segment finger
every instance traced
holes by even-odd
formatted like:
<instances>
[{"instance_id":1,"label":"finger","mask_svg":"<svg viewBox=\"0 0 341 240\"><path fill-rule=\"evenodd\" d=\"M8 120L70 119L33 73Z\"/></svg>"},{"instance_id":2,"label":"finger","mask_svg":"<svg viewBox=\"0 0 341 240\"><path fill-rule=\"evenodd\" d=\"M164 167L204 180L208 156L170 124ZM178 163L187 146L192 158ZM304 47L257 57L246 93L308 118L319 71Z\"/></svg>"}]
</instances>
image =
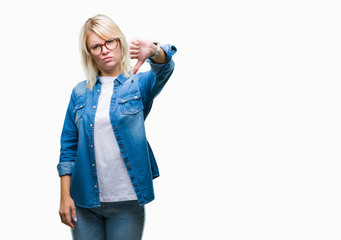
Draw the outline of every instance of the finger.
<instances>
[{"instance_id":1,"label":"finger","mask_svg":"<svg viewBox=\"0 0 341 240\"><path fill-rule=\"evenodd\" d=\"M130 58L133 59L138 59L138 55L130 55Z\"/></svg>"},{"instance_id":2,"label":"finger","mask_svg":"<svg viewBox=\"0 0 341 240\"><path fill-rule=\"evenodd\" d=\"M64 215L61 213L59 213L60 217L62 223L66 222L65 221Z\"/></svg>"},{"instance_id":3,"label":"finger","mask_svg":"<svg viewBox=\"0 0 341 240\"><path fill-rule=\"evenodd\" d=\"M138 61L134 67L133 70L133 74L136 74L139 69L143 63L142 61Z\"/></svg>"},{"instance_id":4,"label":"finger","mask_svg":"<svg viewBox=\"0 0 341 240\"><path fill-rule=\"evenodd\" d=\"M139 39L135 39L131 42L137 45L139 45L141 43L137 40Z\"/></svg>"},{"instance_id":5,"label":"finger","mask_svg":"<svg viewBox=\"0 0 341 240\"><path fill-rule=\"evenodd\" d=\"M74 222L77 223L77 217L76 210L75 206L72 206L71 209L71 216Z\"/></svg>"},{"instance_id":6,"label":"finger","mask_svg":"<svg viewBox=\"0 0 341 240\"><path fill-rule=\"evenodd\" d=\"M66 218L66 223L64 223L73 229L75 228L75 226L72 220L71 219L70 213Z\"/></svg>"},{"instance_id":7,"label":"finger","mask_svg":"<svg viewBox=\"0 0 341 240\"><path fill-rule=\"evenodd\" d=\"M140 51L138 50L130 50L130 55L139 54Z\"/></svg>"},{"instance_id":8,"label":"finger","mask_svg":"<svg viewBox=\"0 0 341 240\"><path fill-rule=\"evenodd\" d=\"M70 213L64 212L60 214L61 219L62 223L63 223L68 226L74 229L75 226L74 225L71 221L70 217Z\"/></svg>"},{"instance_id":9,"label":"finger","mask_svg":"<svg viewBox=\"0 0 341 240\"><path fill-rule=\"evenodd\" d=\"M139 47L139 42L135 40L133 40L132 42L131 40L130 46Z\"/></svg>"},{"instance_id":10,"label":"finger","mask_svg":"<svg viewBox=\"0 0 341 240\"><path fill-rule=\"evenodd\" d=\"M140 49L138 48L130 48L130 50L128 51L136 53L140 52Z\"/></svg>"},{"instance_id":11,"label":"finger","mask_svg":"<svg viewBox=\"0 0 341 240\"><path fill-rule=\"evenodd\" d=\"M139 45L130 45L130 49L138 50L140 47Z\"/></svg>"}]
</instances>

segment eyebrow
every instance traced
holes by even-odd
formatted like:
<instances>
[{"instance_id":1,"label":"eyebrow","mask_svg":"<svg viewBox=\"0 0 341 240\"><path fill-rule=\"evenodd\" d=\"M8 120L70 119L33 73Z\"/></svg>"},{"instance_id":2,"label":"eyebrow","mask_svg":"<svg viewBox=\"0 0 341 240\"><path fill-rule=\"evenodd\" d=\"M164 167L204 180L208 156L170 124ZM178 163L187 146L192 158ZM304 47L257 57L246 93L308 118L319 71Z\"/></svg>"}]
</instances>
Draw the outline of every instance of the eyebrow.
<instances>
[{"instance_id":1,"label":"eyebrow","mask_svg":"<svg viewBox=\"0 0 341 240\"><path fill-rule=\"evenodd\" d=\"M96 46L103 44L101 43L96 43L92 45L90 45L90 48L92 48Z\"/></svg>"},{"instance_id":2,"label":"eyebrow","mask_svg":"<svg viewBox=\"0 0 341 240\"><path fill-rule=\"evenodd\" d=\"M92 48L98 45L102 45L102 43L96 43L92 45L88 48ZM104 44L109 41L115 40L117 38L115 38L106 40L105 41L103 44Z\"/></svg>"}]
</instances>

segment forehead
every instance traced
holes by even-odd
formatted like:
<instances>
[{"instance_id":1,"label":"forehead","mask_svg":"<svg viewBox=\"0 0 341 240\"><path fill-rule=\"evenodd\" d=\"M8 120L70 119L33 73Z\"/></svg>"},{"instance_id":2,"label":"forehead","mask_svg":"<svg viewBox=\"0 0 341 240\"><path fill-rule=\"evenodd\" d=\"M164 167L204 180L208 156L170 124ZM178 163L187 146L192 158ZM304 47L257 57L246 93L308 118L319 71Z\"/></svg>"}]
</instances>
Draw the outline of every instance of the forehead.
<instances>
[{"instance_id":1,"label":"forehead","mask_svg":"<svg viewBox=\"0 0 341 240\"><path fill-rule=\"evenodd\" d=\"M105 41L105 40L98 36L95 32L91 31L88 34L87 41L87 45L90 46L97 44L104 43Z\"/></svg>"}]
</instances>

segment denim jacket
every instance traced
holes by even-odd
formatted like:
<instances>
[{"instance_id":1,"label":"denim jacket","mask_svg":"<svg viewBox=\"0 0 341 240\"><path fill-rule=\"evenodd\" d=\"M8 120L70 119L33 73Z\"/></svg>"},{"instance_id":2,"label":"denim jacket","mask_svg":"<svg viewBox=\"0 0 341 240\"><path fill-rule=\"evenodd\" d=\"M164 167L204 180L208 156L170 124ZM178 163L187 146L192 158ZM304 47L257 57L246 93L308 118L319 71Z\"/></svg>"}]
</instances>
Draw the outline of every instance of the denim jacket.
<instances>
[{"instance_id":1,"label":"denim jacket","mask_svg":"<svg viewBox=\"0 0 341 240\"><path fill-rule=\"evenodd\" d=\"M144 122L151 109L154 99L160 92L173 72L174 64L172 57L177 51L176 47L171 45L162 45L161 47L167 55L167 59L165 64L154 64L151 59L147 59L151 66L151 70L131 76L127 78L120 74L114 82L114 87L109 110L111 124L134 189L140 205L144 205L154 199L153 179L159 176L159 170L152 150L146 138L145 127ZM89 208L100 206L99 194L94 145L94 125L96 110L101 90L101 83L97 75L96 83L92 91L86 88L87 82L85 81L78 83L74 88L72 92L65 119L61 136L61 143L60 158L57 167L59 176L67 175L71 175L71 196L76 205Z\"/></svg>"}]
</instances>

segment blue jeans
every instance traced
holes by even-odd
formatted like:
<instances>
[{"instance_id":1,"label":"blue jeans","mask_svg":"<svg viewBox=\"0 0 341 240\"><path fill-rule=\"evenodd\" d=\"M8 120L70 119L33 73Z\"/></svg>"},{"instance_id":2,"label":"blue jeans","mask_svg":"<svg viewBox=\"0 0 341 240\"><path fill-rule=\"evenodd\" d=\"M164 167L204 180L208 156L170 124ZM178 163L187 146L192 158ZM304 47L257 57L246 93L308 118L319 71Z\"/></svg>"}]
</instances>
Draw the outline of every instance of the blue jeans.
<instances>
[{"instance_id":1,"label":"blue jeans","mask_svg":"<svg viewBox=\"0 0 341 240\"><path fill-rule=\"evenodd\" d=\"M140 206L137 200L132 201L114 202L103 202L100 207L92 208L85 208L76 206L77 220L75 230L71 230L73 239L76 240L141 240L144 226L145 213L144 206Z\"/></svg>"}]
</instances>

